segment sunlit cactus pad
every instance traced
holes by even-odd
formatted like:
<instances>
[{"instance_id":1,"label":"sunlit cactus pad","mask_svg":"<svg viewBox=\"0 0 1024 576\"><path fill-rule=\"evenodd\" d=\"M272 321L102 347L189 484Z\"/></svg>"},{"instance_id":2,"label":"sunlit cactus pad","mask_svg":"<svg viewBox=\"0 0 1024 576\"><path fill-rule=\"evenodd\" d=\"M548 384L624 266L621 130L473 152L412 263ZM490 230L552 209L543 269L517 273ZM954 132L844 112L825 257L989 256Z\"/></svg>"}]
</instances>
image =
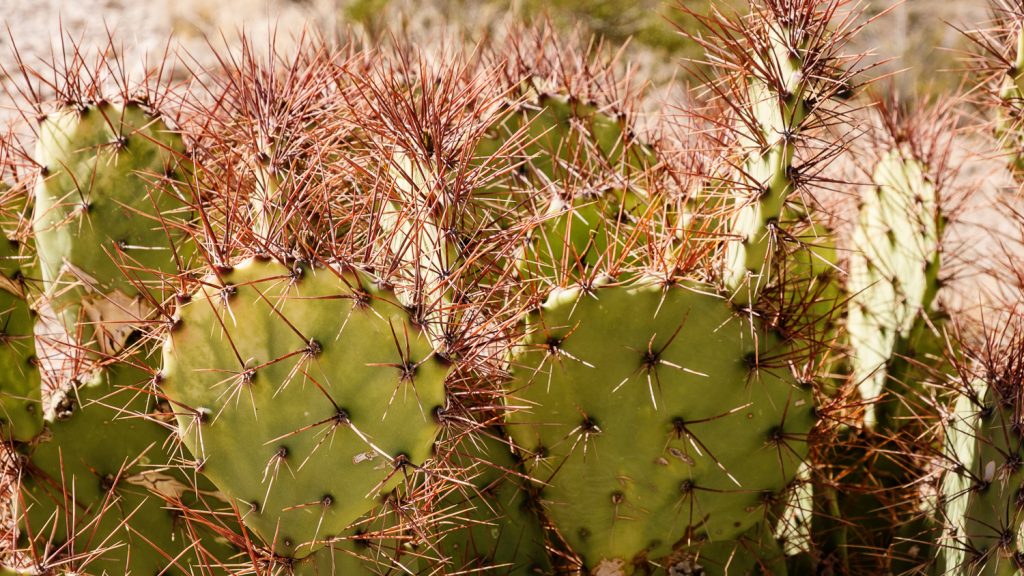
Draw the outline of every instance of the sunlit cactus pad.
<instances>
[{"instance_id":1,"label":"sunlit cactus pad","mask_svg":"<svg viewBox=\"0 0 1024 576\"><path fill-rule=\"evenodd\" d=\"M192 300L179 308L176 327L165 344L162 386L175 405L183 439L203 471L239 507L246 523L281 555L306 556L376 505L376 497L404 481L412 468L430 458L432 442L439 428L435 412L444 405L444 381L450 364L435 354L426 336L389 292L375 289L365 276L348 271L250 260L205 279Z\"/></svg>"},{"instance_id":2,"label":"sunlit cactus pad","mask_svg":"<svg viewBox=\"0 0 1024 576\"><path fill-rule=\"evenodd\" d=\"M699 533L713 540L736 537L761 519L794 474L806 451L806 435L814 421L811 391L797 383L786 361L786 342L732 308L725 299L706 293L707 287L650 282L632 286L601 287L587 293L575 288L555 292L531 319L530 336L511 364L514 377L509 386L510 403L518 407L509 417L509 432L522 450L530 474L544 484L540 498L553 523L589 567L632 563L636 558L664 556L677 541Z\"/></svg>"}]
</instances>

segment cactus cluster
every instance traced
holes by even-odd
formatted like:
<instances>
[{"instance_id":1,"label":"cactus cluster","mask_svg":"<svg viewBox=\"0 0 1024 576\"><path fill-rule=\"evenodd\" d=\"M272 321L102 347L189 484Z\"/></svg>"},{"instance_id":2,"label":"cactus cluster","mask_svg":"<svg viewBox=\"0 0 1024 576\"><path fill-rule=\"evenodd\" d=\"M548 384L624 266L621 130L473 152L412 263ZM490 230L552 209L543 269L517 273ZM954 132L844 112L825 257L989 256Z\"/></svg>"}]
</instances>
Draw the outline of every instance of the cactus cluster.
<instances>
[{"instance_id":1,"label":"cactus cluster","mask_svg":"<svg viewBox=\"0 0 1024 576\"><path fill-rule=\"evenodd\" d=\"M411 38L371 47L304 38L294 52L259 54L250 43L179 84L157 71L131 84L116 56L91 64L76 45L46 73L25 68L22 106L38 119L12 131L0 145L0 416L7 500L1 570L16 574L593 574L1018 574L1022 568L1021 310L1003 305L999 321L974 323L942 297L959 265L948 232L969 192L951 159L961 119L956 99L914 108L862 92L870 76L846 44L861 26L860 13L842 0L753 0L745 16L714 7L684 31L707 50L700 87L678 114L643 114L645 91L614 57L543 27L511 29L490 48L424 47ZM995 69L1019 56L1021 5L999 1L1000 32L976 34L992 71L980 91L1002 107L990 138L1019 157L1019 73Z\"/></svg>"}]
</instances>

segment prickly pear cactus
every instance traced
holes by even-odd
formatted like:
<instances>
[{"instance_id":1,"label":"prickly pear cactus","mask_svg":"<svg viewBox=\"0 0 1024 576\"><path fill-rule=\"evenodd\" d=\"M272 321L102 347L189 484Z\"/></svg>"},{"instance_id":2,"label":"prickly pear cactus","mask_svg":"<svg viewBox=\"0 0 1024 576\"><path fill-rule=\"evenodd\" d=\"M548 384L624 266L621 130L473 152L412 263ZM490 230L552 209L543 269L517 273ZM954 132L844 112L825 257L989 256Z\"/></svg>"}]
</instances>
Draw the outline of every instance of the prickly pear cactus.
<instances>
[{"instance_id":1,"label":"prickly pear cactus","mask_svg":"<svg viewBox=\"0 0 1024 576\"><path fill-rule=\"evenodd\" d=\"M435 353L426 336L388 292L373 288L370 281L357 273L250 259L205 279L190 301L180 306L175 327L165 343L162 388L177 408L180 434L202 470L243 513L244 520L278 555L302 557L318 550L376 504L375 496L399 485L431 455L432 442L439 426L434 412L444 404L444 382L450 364Z\"/></svg>"},{"instance_id":2,"label":"prickly pear cactus","mask_svg":"<svg viewBox=\"0 0 1024 576\"><path fill-rule=\"evenodd\" d=\"M859 410L837 411L837 422L849 418L854 425L836 427L834 440L822 444L814 470L816 510L813 535L820 556L852 573L883 571L906 573L926 571L934 556L933 546L942 524L933 495L920 489L935 473L923 455L940 451L942 421L937 406L944 402L945 344L945 314L936 299L940 286L941 247L945 223L942 203L949 190L949 170L944 143L955 127L946 102L911 112L889 101L878 100L872 114L877 127L870 151L860 153L873 158L869 186L863 186L848 254L846 341L846 361L836 372L849 375L849 387L863 402L863 417ZM883 555L854 554L854 550L885 550Z\"/></svg>"},{"instance_id":3,"label":"prickly pear cactus","mask_svg":"<svg viewBox=\"0 0 1024 576\"><path fill-rule=\"evenodd\" d=\"M635 192L622 191L608 191L599 195L572 198L567 202L555 198L547 208L547 220L533 232L520 260L520 273L526 279L555 279L559 270L568 272L573 277L584 277L589 273L618 264L618 258L629 252L630 224L638 221L645 211L645 204Z\"/></svg>"},{"instance_id":4,"label":"prickly pear cactus","mask_svg":"<svg viewBox=\"0 0 1024 576\"><path fill-rule=\"evenodd\" d=\"M13 517L18 520L18 549L40 570L67 570L71 573L145 575L161 573L186 574L226 561L235 550L202 524L185 522L181 507L197 500L198 494L191 472L179 469L174 452L176 447L164 422L169 418L169 410L142 391L148 381L148 373L122 365L102 371L102 381L72 389L56 406L54 420L47 422L47 433L22 448L25 452L19 472L19 491L13 502Z\"/></svg>"},{"instance_id":5,"label":"prickly pear cactus","mask_svg":"<svg viewBox=\"0 0 1024 576\"><path fill-rule=\"evenodd\" d=\"M650 148L640 143L630 127L626 112L610 113L593 102L582 102L577 96L545 92L536 88L529 78L520 87L522 97L513 110L492 126L478 146L477 156L490 156L498 152L515 134L524 142L522 157L528 159L524 167L525 177L535 181L557 182L559 188L571 188L581 174L596 173L604 174L607 186L614 186L614 176L627 179L630 172L640 172L654 159Z\"/></svg>"},{"instance_id":6,"label":"prickly pear cactus","mask_svg":"<svg viewBox=\"0 0 1024 576\"><path fill-rule=\"evenodd\" d=\"M554 292L530 321L530 335L511 363L513 378L507 387L512 404L525 406L509 415L509 432L524 454L529 475L544 484L540 498L554 525L587 567L597 573L625 573L644 560L666 555L677 541L701 533L713 541L737 537L765 517L767 509L792 478L806 452L806 435L814 421L811 391L796 382L789 369L777 361L786 355L786 343L777 335L737 313L724 299L707 293L707 287L652 282L628 286L605 286L585 294L577 288Z\"/></svg>"},{"instance_id":7,"label":"prickly pear cactus","mask_svg":"<svg viewBox=\"0 0 1024 576\"><path fill-rule=\"evenodd\" d=\"M625 110L625 102L617 102L603 106L582 100L574 94L547 93L536 88L542 79L525 79L517 89L524 93L512 110L502 114L484 135L476 150L476 157L493 159L513 142L521 144L506 160L516 168L508 175L478 192L500 208L504 204L510 213L522 208L522 204L538 204L529 208L546 220L535 228L520 258L520 273L524 279L552 279L557 271L572 270L581 276L600 264L606 268L625 252L628 224L637 220L644 214L648 198L637 176L655 165L656 158L652 147L640 141L633 127L635 120ZM544 194L533 193L535 189L545 190ZM517 190L530 190L523 195Z\"/></svg>"},{"instance_id":8,"label":"prickly pear cactus","mask_svg":"<svg viewBox=\"0 0 1024 576\"><path fill-rule=\"evenodd\" d=\"M148 293L156 293L159 300L164 274L189 268L191 256L186 239L191 218L190 201L180 180L191 171L180 135L170 129L161 118L134 103L120 105L107 102L62 109L47 116L40 124L35 160L42 168L35 190L34 230L47 300L79 345L106 355L120 352L130 333L152 308Z\"/></svg>"}]
</instances>

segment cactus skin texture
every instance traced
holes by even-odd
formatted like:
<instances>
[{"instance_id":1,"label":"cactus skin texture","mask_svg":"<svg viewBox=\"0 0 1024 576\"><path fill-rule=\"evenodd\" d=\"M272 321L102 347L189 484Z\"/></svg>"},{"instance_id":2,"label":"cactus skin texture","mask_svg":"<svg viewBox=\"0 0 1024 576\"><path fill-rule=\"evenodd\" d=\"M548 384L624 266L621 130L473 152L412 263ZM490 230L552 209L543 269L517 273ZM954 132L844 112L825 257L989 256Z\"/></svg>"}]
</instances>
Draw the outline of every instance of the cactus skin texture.
<instances>
[{"instance_id":1,"label":"cactus skin texture","mask_svg":"<svg viewBox=\"0 0 1024 576\"><path fill-rule=\"evenodd\" d=\"M669 574L675 575L700 574L706 575L721 574L729 576L787 576L786 556L780 544L774 537L766 522L761 522L734 540L729 541L709 542L676 550L667 558L659 563L663 568L653 572L658 576Z\"/></svg>"},{"instance_id":2,"label":"cactus skin texture","mask_svg":"<svg viewBox=\"0 0 1024 576\"><path fill-rule=\"evenodd\" d=\"M164 346L163 390L180 409L177 417L183 439L206 475L245 512L244 521L280 555L301 558L320 548L375 505L375 493L389 491L404 479L407 466L419 466L429 457L438 426L433 412L444 403L443 383L450 365L433 351L427 338L388 292L365 287L366 279L347 273L249 259L229 271L207 278L191 301L179 307L177 325Z\"/></svg>"},{"instance_id":3,"label":"cactus skin texture","mask_svg":"<svg viewBox=\"0 0 1024 576\"><path fill-rule=\"evenodd\" d=\"M143 293L160 286L163 273L185 269L189 263L186 226L192 213L173 181L189 172L180 135L169 129L161 119L137 105L104 103L63 109L48 116L40 125L35 160L43 169L35 189L34 233L48 302L63 321L64 327L92 350L107 355L119 352L138 319L145 316L148 306ZM123 273L121 266L130 267L133 273Z\"/></svg>"},{"instance_id":4,"label":"cactus skin texture","mask_svg":"<svg viewBox=\"0 0 1024 576\"><path fill-rule=\"evenodd\" d=\"M799 386L788 369L770 369L769 356L784 353L784 342L738 315L723 299L703 292L700 286L670 286L642 282L633 286L601 287L586 295L573 288L553 293L533 319L524 349L513 359L509 396L528 407L509 414L509 432L524 456L529 474L544 485L540 498L552 522L587 567L596 573L627 573L648 558L664 557L677 541L703 534L711 541L736 538L764 518L776 497L792 478L806 452L806 435L813 423L811 390Z\"/></svg>"},{"instance_id":5,"label":"cactus skin texture","mask_svg":"<svg viewBox=\"0 0 1024 576\"><path fill-rule=\"evenodd\" d=\"M459 487L443 500L441 506L448 513L454 513L457 523L436 545L455 571L478 570L488 574L523 575L553 573L546 549L545 532L536 508L535 496L537 491L529 480L519 475L520 464L511 452L509 444L499 429L490 429L463 439L451 455L451 462L466 474L473 487Z\"/></svg>"},{"instance_id":6,"label":"cactus skin texture","mask_svg":"<svg viewBox=\"0 0 1024 576\"><path fill-rule=\"evenodd\" d=\"M27 442L41 432L43 427L43 410L41 398L40 375L37 359L34 332L35 318L27 300L27 292L25 268L28 262L19 242L5 236L0 238L0 325L3 329L0 333L0 439Z\"/></svg>"},{"instance_id":7,"label":"cactus skin texture","mask_svg":"<svg viewBox=\"0 0 1024 576\"><path fill-rule=\"evenodd\" d=\"M227 559L234 550L203 528L182 522L174 504L194 500L194 484L187 473L176 467L169 430L155 419L164 417L151 395L126 389L145 386L149 373L122 364L102 371L102 380L73 390L57 405L55 420L47 422L47 433L23 449L28 459L20 473L21 483L14 516L19 520L19 546L42 570L58 566L91 574L189 574L212 558Z\"/></svg>"}]
</instances>

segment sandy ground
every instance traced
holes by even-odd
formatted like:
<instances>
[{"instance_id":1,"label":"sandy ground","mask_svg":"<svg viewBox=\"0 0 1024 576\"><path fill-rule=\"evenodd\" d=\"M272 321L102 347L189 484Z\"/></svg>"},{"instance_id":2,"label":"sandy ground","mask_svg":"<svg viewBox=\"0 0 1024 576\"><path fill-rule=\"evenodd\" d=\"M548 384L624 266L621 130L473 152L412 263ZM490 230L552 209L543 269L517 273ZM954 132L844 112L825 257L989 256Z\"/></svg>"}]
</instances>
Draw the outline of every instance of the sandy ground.
<instances>
[{"instance_id":1,"label":"sandy ground","mask_svg":"<svg viewBox=\"0 0 1024 576\"><path fill-rule=\"evenodd\" d=\"M335 5L339 0L314 0L299 2L279 0L146 0L133 2L125 0L0 0L0 24L8 30L0 38L0 64L4 69L0 79L10 85L10 75L15 73L15 49L29 67L44 68L52 53L61 53L60 41L72 41L86 48L106 47L109 35L116 38L115 42L130 69L138 70L146 62L154 62L169 49L182 52L184 59L194 59L200 63L210 63L212 58L210 44L233 43L242 30L260 42L274 32L284 43L307 26L325 26L332 23L324 19L338 11Z\"/></svg>"}]
</instances>

